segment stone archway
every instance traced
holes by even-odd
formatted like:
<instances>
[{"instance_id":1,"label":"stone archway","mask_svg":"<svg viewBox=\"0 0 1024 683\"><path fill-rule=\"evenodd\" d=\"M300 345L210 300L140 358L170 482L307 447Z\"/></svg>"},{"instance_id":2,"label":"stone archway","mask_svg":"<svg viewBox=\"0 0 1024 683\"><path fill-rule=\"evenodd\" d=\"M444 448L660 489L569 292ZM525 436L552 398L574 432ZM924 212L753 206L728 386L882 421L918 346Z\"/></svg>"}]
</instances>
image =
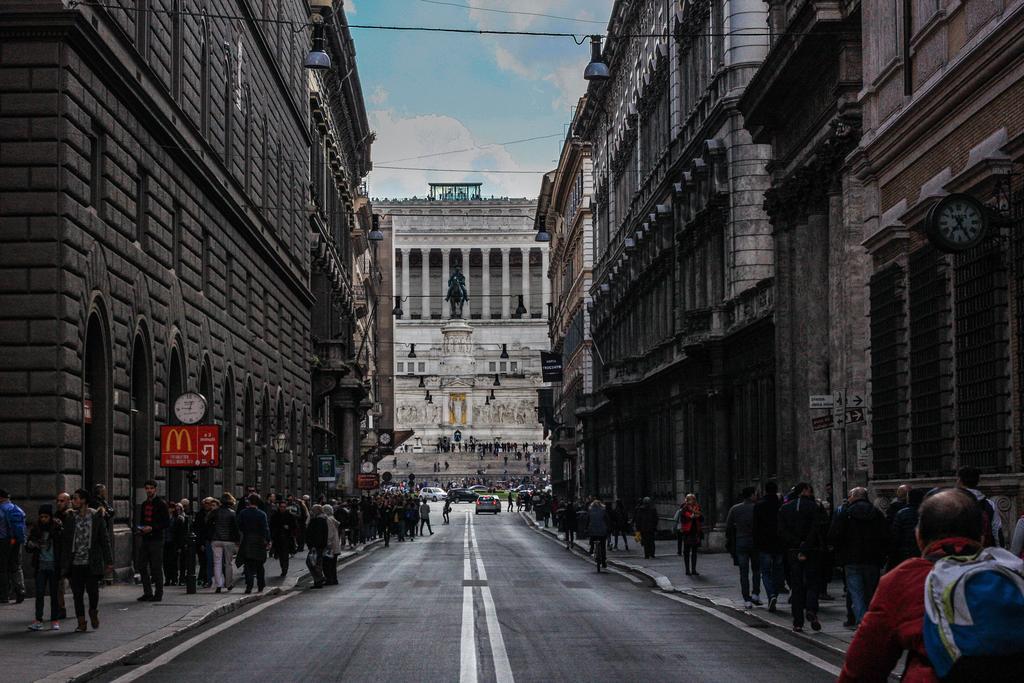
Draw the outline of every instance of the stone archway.
<instances>
[{"instance_id":1,"label":"stone archway","mask_svg":"<svg viewBox=\"0 0 1024 683\"><path fill-rule=\"evenodd\" d=\"M255 425L255 403L254 392L251 380L246 380L243 408L243 471L242 494L244 495L246 489L256 485Z\"/></svg>"},{"instance_id":2,"label":"stone archway","mask_svg":"<svg viewBox=\"0 0 1024 683\"><path fill-rule=\"evenodd\" d=\"M167 406L168 424L178 424L177 419L174 414L174 403L177 398L186 391L186 382L185 367L179 345L175 345L171 348L168 377ZM170 469L167 473L167 485L166 489L168 501L180 501L187 493L185 473L177 469Z\"/></svg>"},{"instance_id":3,"label":"stone archway","mask_svg":"<svg viewBox=\"0 0 1024 683\"><path fill-rule=\"evenodd\" d=\"M106 326L99 311L93 311L87 320L82 367L83 374L82 449L82 487L90 491L99 483L106 484L111 491L112 459L112 363Z\"/></svg>"},{"instance_id":4,"label":"stone archway","mask_svg":"<svg viewBox=\"0 0 1024 683\"><path fill-rule=\"evenodd\" d=\"M155 417L154 412L154 389L151 351L148 338L144 331L140 330L135 337L131 359L130 382L130 460L129 519L134 520L138 507L144 496L144 482L152 477L154 432Z\"/></svg>"}]
</instances>

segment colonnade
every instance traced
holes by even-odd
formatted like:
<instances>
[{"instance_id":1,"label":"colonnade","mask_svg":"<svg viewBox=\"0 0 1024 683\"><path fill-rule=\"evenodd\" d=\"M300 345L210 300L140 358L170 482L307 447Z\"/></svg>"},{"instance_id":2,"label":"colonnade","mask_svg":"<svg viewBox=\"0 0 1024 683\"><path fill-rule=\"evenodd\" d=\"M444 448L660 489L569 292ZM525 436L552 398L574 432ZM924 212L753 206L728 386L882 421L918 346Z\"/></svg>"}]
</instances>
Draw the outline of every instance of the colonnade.
<instances>
[{"instance_id":1,"label":"colonnade","mask_svg":"<svg viewBox=\"0 0 1024 683\"><path fill-rule=\"evenodd\" d=\"M399 246L396 250L396 284L402 298L402 319L430 319L440 301L441 318L447 318L450 312L444 301L448 280L455 264L461 266L470 291L470 301L464 310L464 317L480 317L484 319L511 319L518 304L514 297L521 294L529 317L536 318L546 316L545 306L550 299L550 286L547 274L549 257L547 248L531 247L458 247L424 248ZM491 262L494 251L500 252L500 294L491 291ZM420 259L420 292L412 293L411 288L412 263L414 254ZM517 253L521 266L521 275L517 278L518 290L513 292L512 255ZM430 256L431 252L440 252L441 260L439 277L431 277ZM541 286L540 299L536 304L531 298L531 281L539 276ZM473 251L480 253L480 266L468 267ZM540 253L539 264L531 264L530 253L535 254ZM491 297L500 297L500 307L494 305ZM453 263L453 251L459 255L458 263Z\"/></svg>"}]
</instances>

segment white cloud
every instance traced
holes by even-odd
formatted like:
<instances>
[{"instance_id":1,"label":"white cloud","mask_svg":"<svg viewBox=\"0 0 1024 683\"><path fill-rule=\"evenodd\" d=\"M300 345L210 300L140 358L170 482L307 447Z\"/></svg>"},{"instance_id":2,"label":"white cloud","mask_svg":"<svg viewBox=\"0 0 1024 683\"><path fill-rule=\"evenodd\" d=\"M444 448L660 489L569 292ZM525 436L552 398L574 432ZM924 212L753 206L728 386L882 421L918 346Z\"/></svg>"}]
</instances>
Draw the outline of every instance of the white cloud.
<instances>
[{"instance_id":1,"label":"white cloud","mask_svg":"<svg viewBox=\"0 0 1024 683\"><path fill-rule=\"evenodd\" d=\"M345 0L344 5L345 13L348 15L357 13L357 9L353 0Z\"/></svg>"},{"instance_id":2,"label":"white cloud","mask_svg":"<svg viewBox=\"0 0 1024 683\"><path fill-rule=\"evenodd\" d=\"M505 147L496 145L474 150L481 144L464 123L451 116L431 115L402 116L389 109L369 111L370 127L378 134L371 153L375 164L417 168L442 168L511 171L523 170ZM376 166L369 176L370 196L388 198L426 196L429 182L483 182L484 195L535 197L540 189L541 174L512 174L389 169ZM468 150L441 156L425 156L451 150Z\"/></svg>"},{"instance_id":3,"label":"white cloud","mask_svg":"<svg viewBox=\"0 0 1024 683\"><path fill-rule=\"evenodd\" d=\"M382 85L377 85L369 97L370 102L374 105L378 107L384 106L387 102L391 94Z\"/></svg>"},{"instance_id":4,"label":"white cloud","mask_svg":"<svg viewBox=\"0 0 1024 683\"><path fill-rule=\"evenodd\" d=\"M525 79L533 79L537 78L536 72L520 60L517 56L501 45L495 45L494 49L496 62L499 68Z\"/></svg>"},{"instance_id":5,"label":"white cloud","mask_svg":"<svg viewBox=\"0 0 1024 683\"><path fill-rule=\"evenodd\" d=\"M561 65L542 78L549 83L556 89L558 94L552 102L552 107L556 110L568 111L572 107L576 105L579 99L586 91L587 84L582 75L589 60L583 59L579 61Z\"/></svg>"}]
</instances>

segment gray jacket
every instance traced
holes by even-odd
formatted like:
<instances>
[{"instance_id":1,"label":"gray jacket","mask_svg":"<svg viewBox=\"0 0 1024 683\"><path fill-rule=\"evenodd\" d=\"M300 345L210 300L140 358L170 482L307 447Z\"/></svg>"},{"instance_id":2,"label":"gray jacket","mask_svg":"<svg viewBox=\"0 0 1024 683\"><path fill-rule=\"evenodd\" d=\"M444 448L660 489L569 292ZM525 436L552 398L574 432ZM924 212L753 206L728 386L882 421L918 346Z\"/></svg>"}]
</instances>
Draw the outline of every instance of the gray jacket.
<instances>
[{"instance_id":1,"label":"gray jacket","mask_svg":"<svg viewBox=\"0 0 1024 683\"><path fill-rule=\"evenodd\" d=\"M730 509L726 521L727 533L733 533L735 539L738 544L749 545L753 545L753 528L754 510L755 504L749 500L745 500L740 503L735 505Z\"/></svg>"}]
</instances>

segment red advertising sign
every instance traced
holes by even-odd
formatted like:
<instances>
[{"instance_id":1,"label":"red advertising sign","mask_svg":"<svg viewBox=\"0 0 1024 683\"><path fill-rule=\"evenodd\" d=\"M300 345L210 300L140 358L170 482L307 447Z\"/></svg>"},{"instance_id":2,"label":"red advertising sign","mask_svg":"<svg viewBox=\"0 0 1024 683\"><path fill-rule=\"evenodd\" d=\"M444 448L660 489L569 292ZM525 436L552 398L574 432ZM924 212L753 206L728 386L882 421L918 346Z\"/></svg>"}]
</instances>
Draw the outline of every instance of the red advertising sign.
<instances>
[{"instance_id":1,"label":"red advertising sign","mask_svg":"<svg viewBox=\"0 0 1024 683\"><path fill-rule=\"evenodd\" d=\"M357 488L361 490L373 490L379 488L379 481L378 474L374 473L369 474L357 474Z\"/></svg>"},{"instance_id":2,"label":"red advertising sign","mask_svg":"<svg viewBox=\"0 0 1024 683\"><path fill-rule=\"evenodd\" d=\"M220 465L219 432L219 425L166 425L161 427L161 467L193 468L216 467Z\"/></svg>"}]
</instances>

